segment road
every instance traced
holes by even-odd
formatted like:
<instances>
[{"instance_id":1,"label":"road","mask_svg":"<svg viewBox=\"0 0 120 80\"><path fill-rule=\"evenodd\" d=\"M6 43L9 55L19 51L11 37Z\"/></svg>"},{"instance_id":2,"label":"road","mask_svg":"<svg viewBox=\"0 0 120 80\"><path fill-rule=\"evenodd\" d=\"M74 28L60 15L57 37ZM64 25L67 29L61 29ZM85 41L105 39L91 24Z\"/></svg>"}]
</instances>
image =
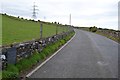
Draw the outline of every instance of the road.
<instances>
[{"instance_id":1,"label":"road","mask_svg":"<svg viewBox=\"0 0 120 80\"><path fill-rule=\"evenodd\" d=\"M75 29L76 35L72 41L60 51L51 59L45 64L30 76L30 78L117 78L118 76L118 46L119 44L103 36L89 32L84 31L80 30L76 30Z\"/></svg>"}]
</instances>

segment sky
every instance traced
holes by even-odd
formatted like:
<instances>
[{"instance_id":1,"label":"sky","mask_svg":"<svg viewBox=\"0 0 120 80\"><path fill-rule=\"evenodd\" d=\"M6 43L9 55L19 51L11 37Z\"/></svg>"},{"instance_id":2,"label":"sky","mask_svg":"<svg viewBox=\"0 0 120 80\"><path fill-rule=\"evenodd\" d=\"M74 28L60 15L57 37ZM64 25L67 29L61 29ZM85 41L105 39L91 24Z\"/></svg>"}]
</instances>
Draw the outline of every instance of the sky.
<instances>
[{"instance_id":1,"label":"sky","mask_svg":"<svg viewBox=\"0 0 120 80\"><path fill-rule=\"evenodd\" d=\"M20 16L26 18L32 18L33 7L34 1L37 6L36 8L38 9L37 12L37 19L39 19L43 21L52 22L56 22L54 21L64 24L69 24L69 17L71 13L71 25L82 27L87 27L96 26L96 27L112 29L118 30L118 4L119 0L2 0L1 3L0 13L6 13L10 15L16 16Z\"/></svg>"}]
</instances>

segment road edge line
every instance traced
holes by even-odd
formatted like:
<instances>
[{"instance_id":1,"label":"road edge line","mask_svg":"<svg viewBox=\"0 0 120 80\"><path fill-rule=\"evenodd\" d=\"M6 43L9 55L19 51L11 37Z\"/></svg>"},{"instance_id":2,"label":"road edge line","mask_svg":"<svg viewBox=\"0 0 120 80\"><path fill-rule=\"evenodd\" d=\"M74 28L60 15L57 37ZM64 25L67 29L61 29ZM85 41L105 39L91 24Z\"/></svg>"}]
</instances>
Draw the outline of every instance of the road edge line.
<instances>
[{"instance_id":1,"label":"road edge line","mask_svg":"<svg viewBox=\"0 0 120 80\"><path fill-rule=\"evenodd\" d=\"M46 63L53 57L60 51L73 40L76 35L76 32L75 35L66 43L59 49L52 55L47 59L43 62L37 67L29 73L25 76L28 77L30 76L41 67Z\"/></svg>"}]
</instances>

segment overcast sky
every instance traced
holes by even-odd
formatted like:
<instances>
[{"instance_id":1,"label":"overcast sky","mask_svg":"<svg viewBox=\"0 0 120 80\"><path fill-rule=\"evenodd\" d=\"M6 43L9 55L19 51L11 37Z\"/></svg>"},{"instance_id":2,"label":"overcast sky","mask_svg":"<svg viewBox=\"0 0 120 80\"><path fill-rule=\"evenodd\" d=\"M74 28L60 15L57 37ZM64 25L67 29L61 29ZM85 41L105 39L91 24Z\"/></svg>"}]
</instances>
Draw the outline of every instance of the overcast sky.
<instances>
[{"instance_id":1,"label":"overcast sky","mask_svg":"<svg viewBox=\"0 0 120 80\"><path fill-rule=\"evenodd\" d=\"M118 29L118 1L120 0L2 0L2 3L0 12L5 13L16 16L21 16L27 18L31 18L32 16L32 7L34 2L37 2L35 3L38 7L36 8L40 10L36 11L38 12L37 17L38 19L51 22L55 22L55 21L59 22L63 24L69 24L69 16L71 13L71 24L75 26L79 26L83 27L87 26L95 26L103 28L116 29Z\"/></svg>"}]
</instances>

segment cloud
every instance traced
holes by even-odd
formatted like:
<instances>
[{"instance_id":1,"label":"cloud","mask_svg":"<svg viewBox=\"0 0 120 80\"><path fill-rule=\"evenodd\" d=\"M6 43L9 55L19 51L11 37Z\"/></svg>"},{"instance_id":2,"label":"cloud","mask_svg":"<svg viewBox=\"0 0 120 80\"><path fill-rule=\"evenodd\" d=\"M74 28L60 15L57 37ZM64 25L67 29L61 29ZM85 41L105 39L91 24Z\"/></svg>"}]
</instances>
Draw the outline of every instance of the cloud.
<instances>
[{"instance_id":1,"label":"cloud","mask_svg":"<svg viewBox=\"0 0 120 80\"><path fill-rule=\"evenodd\" d=\"M55 21L65 24L69 24L69 15L71 12L72 18L72 25L81 26L94 26L94 25L99 27L117 29L118 25L118 19L117 21L118 13L118 1L120 0L23 0L25 1L21 0L3 0L2 3L2 12L5 12L12 15L17 15L25 17L29 17L29 19L32 15L32 10L33 2L36 2L37 7L39 10L37 16L39 19L52 22Z\"/></svg>"}]
</instances>

